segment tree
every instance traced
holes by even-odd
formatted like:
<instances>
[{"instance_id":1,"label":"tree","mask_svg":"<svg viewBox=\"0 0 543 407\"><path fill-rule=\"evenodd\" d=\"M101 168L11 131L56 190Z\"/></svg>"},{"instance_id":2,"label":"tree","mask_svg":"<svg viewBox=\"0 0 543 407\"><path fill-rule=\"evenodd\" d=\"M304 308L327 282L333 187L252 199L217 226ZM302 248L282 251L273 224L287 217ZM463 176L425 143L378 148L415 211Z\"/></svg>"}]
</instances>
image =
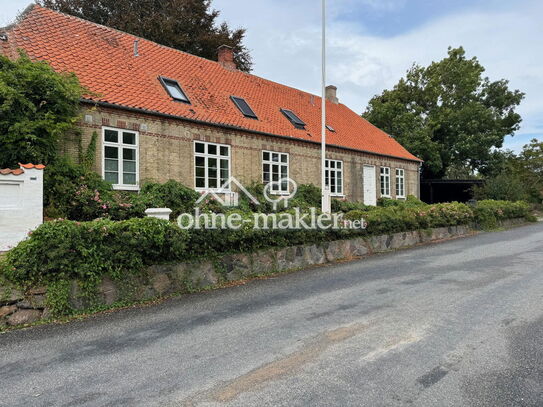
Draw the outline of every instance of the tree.
<instances>
[{"instance_id":1,"label":"tree","mask_svg":"<svg viewBox=\"0 0 543 407\"><path fill-rule=\"evenodd\" d=\"M59 137L68 132L74 130L79 116L79 103L83 90L74 74L58 74L45 62L34 62L22 53L17 60L11 60L4 56L0 56L0 168L11 167L16 167L19 162L49 164L56 158Z\"/></svg>"},{"instance_id":2,"label":"tree","mask_svg":"<svg viewBox=\"0 0 543 407\"><path fill-rule=\"evenodd\" d=\"M517 201L519 200L532 201L532 198L529 187L525 183L523 179L519 174L512 172L503 172L493 177L486 179L484 184L481 186L475 186L473 189L475 199L480 200L487 199L500 200Z\"/></svg>"},{"instance_id":3,"label":"tree","mask_svg":"<svg viewBox=\"0 0 543 407\"><path fill-rule=\"evenodd\" d=\"M522 152L517 155L510 150L502 151L494 151L491 155L491 159L480 169L480 173L485 177L485 185L475 188L475 196L479 199L494 199L517 200L521 199L533 202L540 203L543 196L543 142L533 139L530 143L524 146Z\"/></svg>"},{"instance_id":4,"label":"tree","mask_svg":"<svg viewBox=\"0 0 543 407\"><path fill-rule=\"evenodd\" d=\"M539 183L543 185L543 142L536 139L532 139L531 142L523 147L523 151L521 152L520 157L523 162L524 166L534 177Z\"/></svg>"},{"instance_id":5,"label":"tree","mask_svg":"<svg viewBox=\"0 0 543 407\"><path fill-rule=\"evenodd\" d=\"M531 196L535 198L539 203L543 197L543 142L539 141L536 139L532 139L530 143L524 146L522 151L519 156L523 170L522 174L524 182L529 189Z\"/></svg>"},{"instance_id":6,"label":"tree","mask_svg":"<svg viewBox=\"0 0 543 407\"><path fill-rule=\"evenodd\" d=\"M476 58L466 59L464 48L449 48L447 57L426 67L414 64L404 77L390 90L386 90L372 98L363 116L372 123L394 137L411 152L424 160L423 174L424 178L442 178L450 166L467 167L473 172L483 165L489 158L494 148L501 148L505 135L512 135L519 127L522 118L514 111L525 95L521 91L508 89L508 81L504 79L492 82L486 77L482 76L484 69Z\"/></svg>"},{"instance_id":7,"label":"tree","mask_svg":"<svg viewBox=\"0 0 543 407\"><path fill-rule=\"evenodd\" d=\"M57 0L38 0L41 5L110 27L174 48L208 59L217 60L217 48L222 45L229 45L234 49L235 59L238 69L249 72L252 66L251 56L243 42L246 30L242 28L232 30L226 22L217 26L216 21L220 12L211 8L211 0Z\"/></svg>"}]
</instances>

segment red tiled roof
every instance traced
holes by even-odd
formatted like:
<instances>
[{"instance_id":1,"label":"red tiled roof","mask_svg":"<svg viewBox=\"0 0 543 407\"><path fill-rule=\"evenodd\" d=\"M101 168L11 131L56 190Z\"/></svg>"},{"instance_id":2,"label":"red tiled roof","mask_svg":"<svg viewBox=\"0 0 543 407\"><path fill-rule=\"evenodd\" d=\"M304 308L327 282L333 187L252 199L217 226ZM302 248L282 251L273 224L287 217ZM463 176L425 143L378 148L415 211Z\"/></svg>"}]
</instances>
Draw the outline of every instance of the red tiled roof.
<instances>
[{"instance_id":1,"label":"red tiled roof","mask_svg":"<svg viewBox=\"0 0 543 407\"><path fill-rule=\"evenodd\" d=\"M20 47L32 58L48 61L55 70L74 72L84 86L97 95L85 96L92 100L220 125L236 127L248 130L316 142L320 142L321 122L321 99L317 96L252 75L238 71L229 71L216 62L197 57L126 33L34 5L19 23L7 29L8 41L0 41L0 51L15 58ZM344 105L327 102L327 122L336 132L327 131L327 144L411 160L419 160L391 137L368 122ZM179 103L171 99L158 80L159 75L178 80L192 104ZM244 98L256 113L258 120L245 118L230 99L232 95ZM296 129L280 111L281 108L293 110L307 125L305 130ZM133 48L135 39L139 39L139 56L134 56Z\"/></svg>"},{"instance_id":2,"label":"red tiled roof","mask_svg":"<svg viewBox=\"0 0 543 407\"><path fill-rule=\"evenodd\" d=\"M20 175L24 173L24 170L20 168L16 169L11 169L7 168L5 169L0 169L0 174L3 175L10 175L8 174L16 175Z\"/></svg>"},{"instance_id":3,"label":"red tiled roof","mask_svg":"<svg viewBox=\"0 0 543 407\"><path fill-rule=\"evenodd\" d=\"M34 164L30 163L26 164L19 163L19 166L24 168L26 169L30 169L34 168L40 170L44 169L46 166L42 164Z\"/></svg>"},{"instance_id":4,"label":"red tiled roof","mask_svg":"<svg viewBox=\"0 0 543 407\"><path fill-rule=\"evenodd\" d=\"M41 164L37 164L37 165L29 163L27 164L23 164L19 163L20 168L14 169L10 169L8 168L4 169L0 169L0 174L3 175L10 175L8 174L16 175L20 175L24 173L24 169L32 169L43 170L46 166Z\"/></svg>"}]
</instances>

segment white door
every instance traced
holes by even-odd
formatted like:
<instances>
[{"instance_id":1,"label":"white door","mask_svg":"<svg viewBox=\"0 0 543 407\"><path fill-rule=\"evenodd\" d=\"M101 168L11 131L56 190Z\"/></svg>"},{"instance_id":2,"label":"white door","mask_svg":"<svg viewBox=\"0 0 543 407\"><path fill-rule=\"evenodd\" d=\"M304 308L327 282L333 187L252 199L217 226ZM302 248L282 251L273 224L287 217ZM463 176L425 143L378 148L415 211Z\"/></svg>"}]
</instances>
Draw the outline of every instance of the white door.
<instances>
[{"instance_id":1,"label":"white door","mask_svg":"<svg viewBox=\"0 0 543 407\"><path fill-rule=\"evenodd\" d=\"M376 181L376 171L375 166L369 166L365 165L363 168L363 189L364 205L370 205L374 206L377 204Z\"/></svg>"}]
</instances>

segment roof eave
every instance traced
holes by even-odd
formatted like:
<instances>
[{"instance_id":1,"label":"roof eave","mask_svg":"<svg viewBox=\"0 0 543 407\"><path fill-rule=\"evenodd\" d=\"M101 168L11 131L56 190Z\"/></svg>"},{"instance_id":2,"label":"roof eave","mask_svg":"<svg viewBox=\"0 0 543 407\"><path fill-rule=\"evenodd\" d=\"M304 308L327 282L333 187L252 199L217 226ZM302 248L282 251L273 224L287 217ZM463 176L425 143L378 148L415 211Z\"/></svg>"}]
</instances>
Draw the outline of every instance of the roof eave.
<instances>
[{"instance_id":1,"label":"roof eave","mask_svg":"<svg viewBox=\"0 0 543 407\"><path fill-rule=\"evenodd\" d=\"M80 102L110 108L152 115L154 116L184 121L197 124L211 126L226 129L240 131L260 135L274 137L292 141L305 142L310 144L321 145L320 141L307 140L288 136L248 129L243 127L194 119L182 116L174 115L146 109L126 106L107 102L83 98ZM344 146L332 144L327 144L327 146L349 151L353 151L408 161L422 163L422 160L418 159L413 159L380 153L372 151L352 148Z\"/></svg>"}]
</instances>

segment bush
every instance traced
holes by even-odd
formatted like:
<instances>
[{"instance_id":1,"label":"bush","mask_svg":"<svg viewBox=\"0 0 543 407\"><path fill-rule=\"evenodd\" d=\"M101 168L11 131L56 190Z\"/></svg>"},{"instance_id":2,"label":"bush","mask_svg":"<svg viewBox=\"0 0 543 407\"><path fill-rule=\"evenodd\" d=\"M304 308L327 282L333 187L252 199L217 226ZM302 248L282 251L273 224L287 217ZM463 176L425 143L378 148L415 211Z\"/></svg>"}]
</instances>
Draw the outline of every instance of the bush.
<instances>
[{"instance_id":1,"label":"bush","mask_svg":"<svg viewBox=\"0 0 543 407\"><path fill-rule=\"evenodd\" d=\"M320 188L312 184L302 184L298 186L297 192L293 200L291 207L309 208L310 207L321 208L321 203L322 193Z\"/></svg>"},{"instance_id":2,"label":"bush","mask_svg":"<svg viewBox=\"0 0 543 407\"><path fill-rule=\"evenodd\" d=\"M345 216L346 219L354 220L364 218L367 222L367 233L372 234L385 234L413 230L447 226L454 226L462 224L467 224L473 221L473 211L467 205L459 203L443 203L445 204L429 205L414 207L394 205L382 207L377 207L371 210L356 210L348 212Z\"/></svg>"},{"instance_id":3,"label":"bush","mask_svg":"<svg viewBox=\"0 0 543 407\"><path fill-rule=\"evenodd\" d=\"M8 252L1 268L0 277L19 285L32 285L71 279L95 282L107 274L114 278L141 272L146 265L175 261L184 261L195 258L209 258L231 252L252 252L264 248L316 243L358 236L388 234L413 230L471 224L475 222L484 227L494 227L499 221L511 218L530 217L530 206L524 202L482 201L473 207L457 202L432 205L374 207L370 210L352 210L345 214L346 219L354 220L365 219L367 223L367 230L265 230L253 228L253 212L230 210L239 213L243 219L249 219L240 230L208 229L198 229L182 230L171 222L150 218L135 218L123 221L101 220L82 222L60 220L43 223L29 238Z\"/></svg>"},{"instance_id":4,"label":"bush","mask_svg":"<svg viewBox=\"0 0 543 407\"><path fill-rule=\"evenodd\" d=\"M493 200L516 201L526 200L530 199L530 192L528 187L519 175L512 173L502 173L492 178L487 178L483 186L475 186L473 189L475 199L480 200Z\"/></svg>"},{"instance_id":5,"label":"bush","mask_svg":"<svg viewBox=\"0 0 543 407\"><path fill-rule=\"evenodd\" d=\"M56 158L59 137L74 130L80 111L80 99L84 91L75 75L58 73L53 70L50 65L42 61L35 62L22 53L16 61L0 55L0 168L13 167L17 166L18 162L49 165Z\"/></svg>"},{"instance_id":6,"label":"bush","mask_svg":"<svg viewBox=\"0 0 543 407\"><path fill-rule=\"evenodd\" d=\"M194 190L185 186L179 182L174 180L170 180L163 184L151 182L143 183L139 195L134 200L142 203L147 207L171 208L172 214L176 219L181 213L188 212L193 212L196 201L200 198L200 194Z\"/></svg>"},{"instance_id":7,"label":"bush","mask_svg":"<svg viewBox=\"0 0 543 407\"><path fill-rule=\"evenodd\" d=\"M350 211L357 210L371 210L375 207L365 205L360 202L352 202L342 199L332 199L331 206L332 212L341 212L346 213Z\"/></svg>"},{"instance_id":8,"label":"bush","mask_svg":"<svg viewBox=\"0 0 543 407\"><path fill-rule=\"evenodd\" d=\"M139 198L136 193L126 192L113 190L111 184L105 181L93 171L87 169L84 165L76 164L68 158L62 157L56 160L54 164L46 168L44 179L44 193L45 216L51 218L63 218L80 221L87 221L102 218L120 220L145 216L144 211L148 206L144 198Z\"/></svg>"},{"instance_id":9,"label":"bush","mask_svg":"<svg viewBox=\"0 0 543 407\"><path fill-rule=\"evenodd\" d=\"M135 218L125 221L100 220L89 222L79 222L60 220L44 223L33 232L29 238L7 253L2 273L7 280L22 286L28 286L62 280L78 279L85 281L98 281L104 274L114 278L141 271L144 265L159 263L165 260L180 260L184 254L187 242L188 233L169 222L152 218L139 219Z\"/></svg>"},{"instance_id":10,"label":"bush","mask_svg":"<svg viewBox=\"0 0 543 407\"><path fill-rule=\"evenodd\" d=\"M377 202L377 206L386 207L423 207L428 205L413 195L409 195L405 200L398 200L390 198L383 197L379 198Z\"/></svg>"},{"instance_id":11,"label":"bush","mask_svg":"<svg viewBox=\"0 0 543 407\"><path fill-rule=\"evenodd\" d=\"M320 209L321 203L321 189L311 184L300 184L294 197L288 201L288 207L291 208L297 207L302 210L306 210L312 207ZM242 193L240 193L240 209L246 211L250 211L262 213L274 213L274 208L273 203L267 200L264 194L265 185L261 183L252 183L246 188L249 193L256 198L260 205L256 205L252 202ZM276 211L281 211L286 209L282 203L278 203ZM280 199L280 195L276 196L271 196L272 199Z\"/></svg>"},{"instance_id":12,"label":"bush","mask_svg":"<svg viewBox=\"0 0 543 407\"><path fill-rule=\"evenodd\" d=\"M497 227L499 221L514 218L524 218L531 221L530 206L525 202L519 201L517 202L485 200L477 202L477 203L474 209L475 217L475 221L482 227L486 229Z\"/></svg>"}]
</instances>

